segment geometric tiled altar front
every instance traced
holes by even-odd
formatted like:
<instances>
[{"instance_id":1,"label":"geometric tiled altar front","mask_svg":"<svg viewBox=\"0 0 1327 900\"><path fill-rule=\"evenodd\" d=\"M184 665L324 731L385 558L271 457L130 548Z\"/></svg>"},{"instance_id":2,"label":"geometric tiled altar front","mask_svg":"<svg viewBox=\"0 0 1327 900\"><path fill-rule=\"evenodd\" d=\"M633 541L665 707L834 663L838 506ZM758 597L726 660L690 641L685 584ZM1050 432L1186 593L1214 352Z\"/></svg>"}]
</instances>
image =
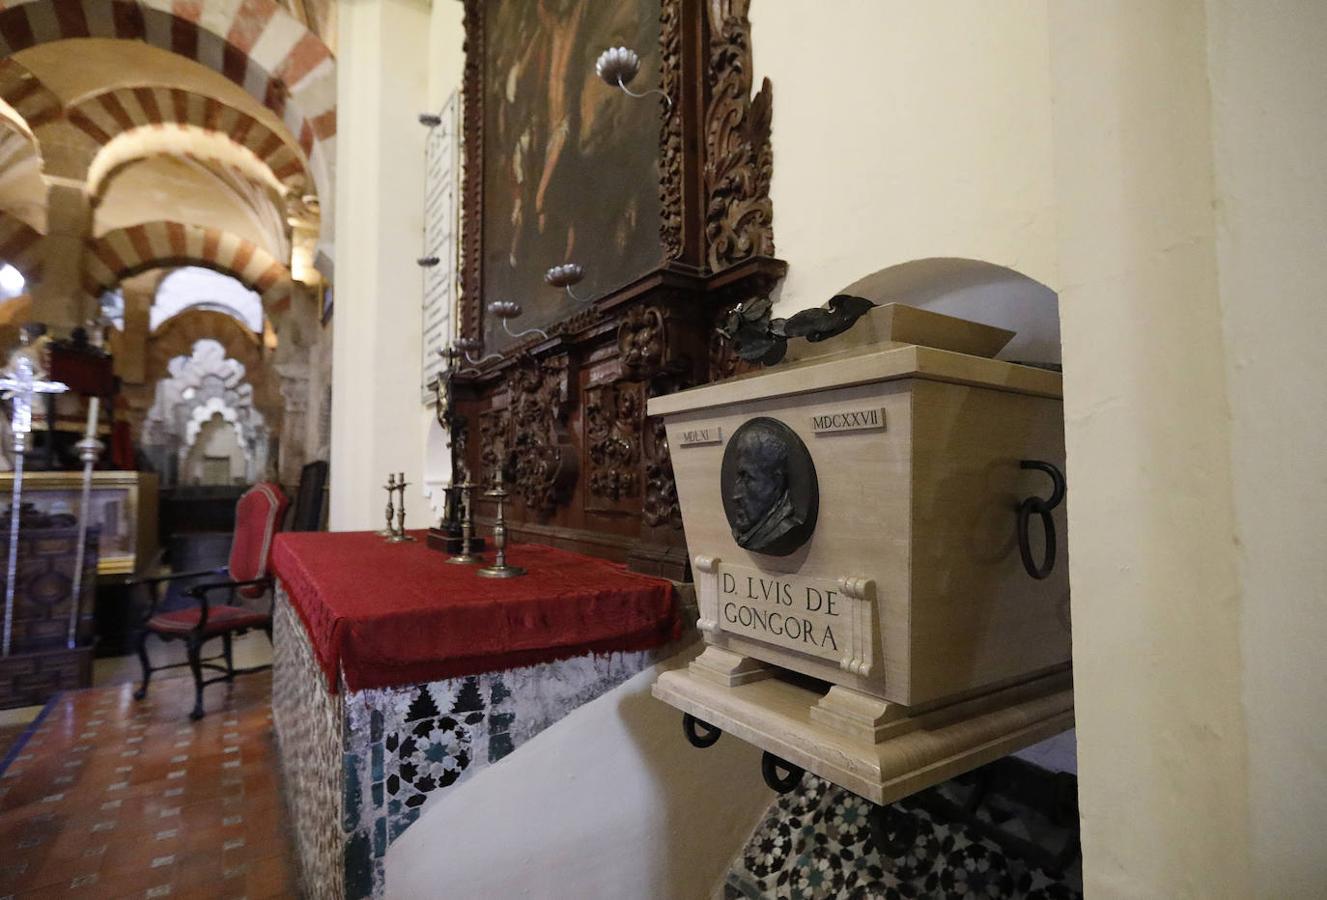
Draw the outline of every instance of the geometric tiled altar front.
<instances>
[{"instance_id":1,"label":"geometric tiled altar front","mask_svg":"<svg viewBox=\"0 0 1327 900\"><path fill-rule=\"evenodd\" d=\"M383 860L387 847L418 819L429 798L500 759L580 705L603 694L676 650L675 646L648 651L589 654L555 662L400 687L348 692L343 682L337 695L329 692L302 625L278 583L274 619L275 658L273 707L292 819L297 825L306 881L319 897L381 897L385 887Z\"/></svg>"}]
</instances>

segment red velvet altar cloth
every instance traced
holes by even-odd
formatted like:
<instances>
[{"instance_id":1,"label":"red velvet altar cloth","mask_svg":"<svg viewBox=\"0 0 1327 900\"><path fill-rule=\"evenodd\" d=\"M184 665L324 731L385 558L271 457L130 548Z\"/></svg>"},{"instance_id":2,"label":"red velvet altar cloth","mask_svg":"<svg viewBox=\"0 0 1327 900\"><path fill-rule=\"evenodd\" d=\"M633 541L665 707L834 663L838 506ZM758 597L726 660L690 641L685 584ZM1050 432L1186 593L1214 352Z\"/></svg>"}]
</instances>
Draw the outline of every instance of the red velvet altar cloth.
<instances>
[{"instance_id":1,"label":"red velvet altar cloth","mask_svg":"<svg viewBox=\"0 0 1327 900\"><path fill-rule=\"evenodd\" d=\"M340 669L350 690L397 686L544 662L587 653L649 649L680 636L681 621L671 582L630 572L621 565L536 544L515 544L508 547L508 563L529 569L525 577L492 580L476 575L477 566L447 564L447 554L426 548L423 532L413 532L417 543L389 544L372 532L284 533L276 537L272 566L306 629L316 657L334 692Z\"/></svg>"}]
</instances>

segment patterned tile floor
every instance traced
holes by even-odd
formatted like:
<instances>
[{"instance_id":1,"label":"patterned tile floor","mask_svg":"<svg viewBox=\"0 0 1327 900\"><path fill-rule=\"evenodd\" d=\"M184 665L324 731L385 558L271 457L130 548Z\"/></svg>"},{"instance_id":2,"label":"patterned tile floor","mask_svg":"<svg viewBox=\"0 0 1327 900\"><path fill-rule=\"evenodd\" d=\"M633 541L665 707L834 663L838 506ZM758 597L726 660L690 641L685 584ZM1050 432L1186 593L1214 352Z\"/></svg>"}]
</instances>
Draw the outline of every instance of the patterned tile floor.
<instances>
[{"instance_id":1,"label":"patterned tile floor","mask_svg":"<svg viewBox=\"0 0 1327 900\"><path fill-rule=\"evenodd\" d=\"M241 897L298 897L293 850L280 797L270 708L270 672L237 678L233 687L218 685L206 689L207 717L191 724L192 683L187 677L155 681L147 701L135 702L131 683L66 693L56 697L0 775L0 900L6 897Z\"/></svg>"}]
</instances>

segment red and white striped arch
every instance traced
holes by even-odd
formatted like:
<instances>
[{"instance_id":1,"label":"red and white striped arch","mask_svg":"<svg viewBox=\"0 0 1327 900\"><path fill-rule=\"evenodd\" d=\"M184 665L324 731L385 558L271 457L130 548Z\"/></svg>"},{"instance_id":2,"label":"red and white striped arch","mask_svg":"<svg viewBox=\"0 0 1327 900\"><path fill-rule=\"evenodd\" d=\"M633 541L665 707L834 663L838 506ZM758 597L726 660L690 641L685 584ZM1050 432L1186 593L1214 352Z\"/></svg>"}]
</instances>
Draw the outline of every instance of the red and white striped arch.
<instances>
[{"instance_id":1,"label":"red and white striped arch","mask_svg":"<svg viewBox=\"0 0 1327 900\"><path fill-rule=\"evenodd\" d=\"M23 66L11 58L0 59L0 97L22 117L26 128L30 131L59 118L63 112L61 100Z\"/></svg>"},{"instance_id":2,"label":"red and white striped arch","mask_svg":"<svg viewBox=\"0 0 1327 900\"><path fill-rule=\"evenodd\" d=\"M0 59L37 44L80 37L99 37L141 41L194 60L218 72L244 88L283 120L308 158L324 213L324 240L330 241L335 161L336 107L335 59L320 38L270 0L21 0L0 9Z\"/></svg>"},{"instance_id":3,"label":"red and white striped arch","mask_svg":"<svg viewBox=\"0 0 1327 900\"><path fill-rule=\"evenodd\" d=\"M150 269L169 266L199 265L233 276L260 295L267 311L280 311L289 305L293 289L289 270L271 254L252 242L218 229L167 221L146 223L112 231L89 243L84 265L84 288L93 298L128 277Z\"/></svg>"},{"instance_id":4,"label":"red and white striped arch","mask_svg":"<svg viewBox=\"0 0 1327 900\"><path fill-rule=\"evenodd\" d=\"M163 87L128 87L109 90L84 99L67 111L67 120L103 147L117 136L138 129L170 124L191 125L221 134L250 151L270 169L278 181L288 184L301 176L307 177L305 190L316 189L316 184L300 152L258 120L212 97L177 88Z\"/></svg>"},{"instance_id":5,"label":"red and white striped arch","mask_svg":"<svg viewBox=\"0 0 1327 900\"><path fill-rule=\"evenodd\" d=\"M40 274L40 259L38 250L41 234L9 212L0 211L0 263L10 263L30 282L36 280Z\"/></svg>"}]
</instances>

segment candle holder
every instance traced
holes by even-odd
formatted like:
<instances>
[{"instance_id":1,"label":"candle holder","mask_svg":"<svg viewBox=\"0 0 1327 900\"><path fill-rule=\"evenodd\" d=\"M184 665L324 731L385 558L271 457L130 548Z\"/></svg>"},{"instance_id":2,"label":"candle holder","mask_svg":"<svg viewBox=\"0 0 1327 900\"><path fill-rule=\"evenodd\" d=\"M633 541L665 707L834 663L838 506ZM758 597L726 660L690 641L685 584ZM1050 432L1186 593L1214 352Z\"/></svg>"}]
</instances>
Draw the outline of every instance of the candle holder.
<instances>
[{"instance_id":1,"label":"candle holder","mask_svg":"<svg viewBox=\"0 0 1327 900\"><path fill-rule=\"evenodd\" d=\"M494 565L478 569L477 575L489 578L507 578L525 575L527 570L520 567L508 565L506 559L507 530L505 525L504 502L510 493L503 486L502 473L499 467L497 482L495 488L484 495L497 501L496 521L494 525L493 536L495 551Z\"/></svg>"},{"instance_id":2,"label":"candle holder","mask_svg":"<svg viewBox=\"0 0 1327 900\"><path fill-rule=\"evenodd\" d=\"M395 513L394 504L394 497L396 489L396 479L395 474L389 472L389 478L387 484L383 486L388 494L387 504L385 509L386 519L386 528L377 532L377 536L389 539L395 534L393 523Z\"/></svg>"},{"instance_id":3,"label":"candle holder","mask_svg":"<svg viewBox=\"0 0 1327 900\"><path fill-rule=\"evenodd\" d=\"M563 290L575 301L579 303L589 303L592 298L579 296L572 290L573 286L581 282L584 278L584 268L579 264L572 262L551 267L545 271L544 280L550 287Z\"/></svg>"},{"instance_id":4,"label":"candle holder","mask_svg":"<svg viewBox=\"0 0 1327 900\"><path fill-rule=\"evenodd\" d=\"M502 326L508 335L516 339L521 339L531 335L538 335L546 341L549 337L548 331L538 328L528 328L518 332L513 332L508 324L509 320L522 316L523 310L519 303L509 300L491 301L487 307L488 312L501 320Z\"/></svg>"},{"instance_id":5,"label":"candle holder","mask_svg":"<svg viewBox=\"0 0 1327 900\"><path fill-rule=\"evenodd\" d=\"M468 480L456 486L462 495L465 508L461 523L462 535L462 540L460 553L449 558L447 562L451 564L472 564L482 562L482 558L474 553L473 490L477 485Z\"/></svg>"},{"instance_id":6,"label":"candle holder","mask_svg":"<svg viewBox=\"0 0 1327 900\"><path fill-rule=\"evenodd\" d=\"M640 69L640 58L634 50L624 47L615 47L603 51L597 59L595 65L596 75L609 85L617 87L632 98L642 98L652 94L659 94L665 102L668 112L672 111L672 101L666 92L659 88L649 89L643 92L636 92L629 89L626 85L634 80Z\"/></svg>"},{"instance_id":7,"label":"candle holder","mask_svg":"<svg viewBox=\"0 0 1327 900\"><path fill-rule=\"evenodd\" d=\"M399 493L399 499L396 514L396 527L391 536L386 539L390 543L415 542L416 538L407 534L404 527L405 513L404 491L407 486L403 471L397 477L396 489Z\"/></svg>"},{"instance_id":8,"label":"candle holder","mask_svg":"<svg viewBox=\"0 0 1327 900\"><path fill-rule=\"evenodd\" d=\"M457 359L463 358L470 365L470 371L478 371L478 367L493 359L503 359L502 354L491 353L477 359L473 354L483 350L483 342L475 338L457 337L450 348L443 348L438 351L444 358L449 369Z\"/></svg>"}]
</instances>

